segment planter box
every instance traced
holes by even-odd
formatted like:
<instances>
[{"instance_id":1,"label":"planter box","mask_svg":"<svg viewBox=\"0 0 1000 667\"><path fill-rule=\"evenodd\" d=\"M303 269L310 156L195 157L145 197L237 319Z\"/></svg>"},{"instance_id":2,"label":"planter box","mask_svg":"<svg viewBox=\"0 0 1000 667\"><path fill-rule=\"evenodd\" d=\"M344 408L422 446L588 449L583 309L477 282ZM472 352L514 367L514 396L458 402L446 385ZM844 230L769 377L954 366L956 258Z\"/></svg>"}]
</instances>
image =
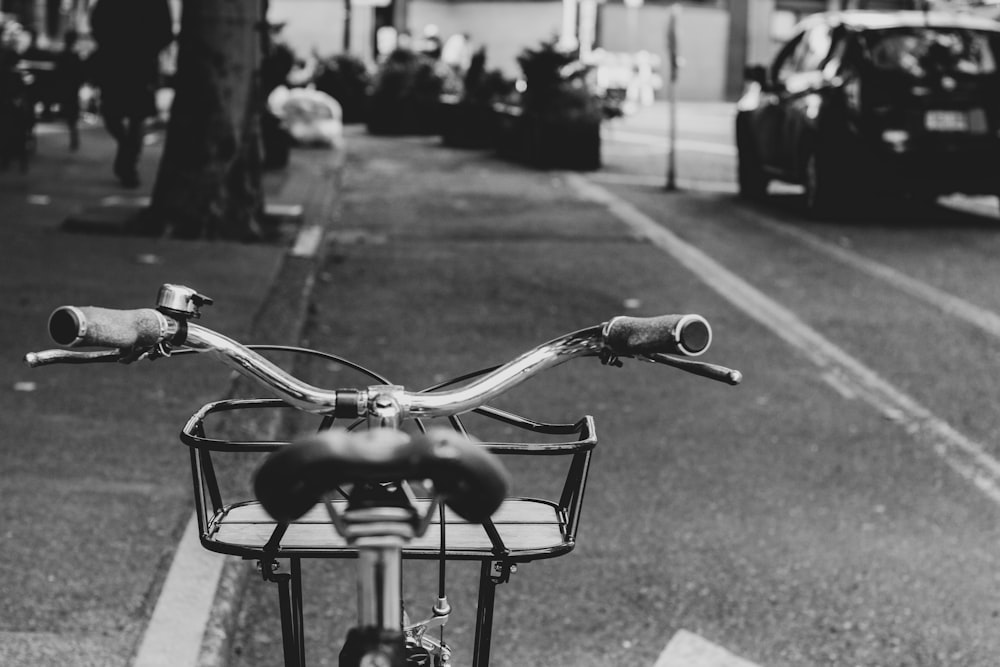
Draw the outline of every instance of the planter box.
<instances>
[{"instance_id":1,"label":"planter box","mask_svg":"<svg viewBox=\"0 0 1000 667\"><path fill-rule=\"evenodd\" d=\"M435 135L440 133L441 127L440 108L436 101L412 100L381 100L370 98L366 122L368 132L377 135Z\"/></svg>"},{"instance_id":2,"label":"planter box","mask_svg":"<svg viewBox=\"0 0 1000 667\"><path fill-rule=\"evenodd\" d=\"M440 119L442 143L447 146L462 148L482 149L495 147L497 139L496 117L492 109L486 106L467 104L450 100L442 100L440 106Z\"/></svg>"},{"instance_id":3,"label":"planter box","mask_svg":"<svg viewBox=\"0 0 1000 667\"><path fill-rule=\"evenodd\" d=\"M523 163L541 169L563 169L581 171L595 170L601 168L601 152L600 121L586 122L558 122L544 119L515 107L500 105L494 107L497 131L497 152L500 157Z\"/></svg>"}]
</instances>

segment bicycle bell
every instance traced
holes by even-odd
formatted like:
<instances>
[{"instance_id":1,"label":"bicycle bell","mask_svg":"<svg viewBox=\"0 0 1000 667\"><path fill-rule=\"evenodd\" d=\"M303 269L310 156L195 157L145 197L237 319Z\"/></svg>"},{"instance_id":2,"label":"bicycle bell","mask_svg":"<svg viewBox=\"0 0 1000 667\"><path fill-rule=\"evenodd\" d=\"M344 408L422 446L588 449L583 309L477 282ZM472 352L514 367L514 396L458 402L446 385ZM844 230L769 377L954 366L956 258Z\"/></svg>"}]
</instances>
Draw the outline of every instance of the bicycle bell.
<instances>
[{"instance_id":1,"label":"bicycle bell","mask_svg":"<svg viewBox=\"0 0 1000 667\"><path fill-rule=\"evenodd\" d=\"M159 291L157 299L157 310L179 318L197 318L201 316L200 308L204 305L212 305L212 299L186 286L170 284L163 284Z\"/></svg>"}]
</instances>

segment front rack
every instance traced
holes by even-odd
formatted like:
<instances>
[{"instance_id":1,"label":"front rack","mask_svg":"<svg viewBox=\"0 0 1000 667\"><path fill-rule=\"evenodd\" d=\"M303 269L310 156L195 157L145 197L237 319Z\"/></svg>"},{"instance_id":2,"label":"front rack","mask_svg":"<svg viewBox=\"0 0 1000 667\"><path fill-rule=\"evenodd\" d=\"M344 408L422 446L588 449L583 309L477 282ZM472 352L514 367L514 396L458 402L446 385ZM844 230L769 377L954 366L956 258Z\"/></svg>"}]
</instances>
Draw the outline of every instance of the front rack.
<instances>
[{"instance_id":1,"label":"front rack","mask_svg":"<svg viewBox=\"0 0 1000 667\"><path fill-rule=\"evenodd\" d=\"M496 586L508 581L517 564L565 555L574 549L592 453L597 441L593 417L586 416L569 425L540 422L487 406L473 411L489 420L515 429L532 442L483 441L482 446L501 456L567 457L565 477L553 497L509 497L491 519L481 524L469 524L442 506L426 533L403 548L404 559L449 560L480 561L480 578L472 667L486 667L489 663ZM190 417L179 436L189 448L195 505L202 546L211 551L259 561L263 578L279 585L280 614L286 667L305 665L301 571L303 558L353 558L358 553L336 531L325 508L319 505L296 521L287 524L274 521L253 498L225 496L218 466L233 454L265 454L291 443L284 440L247 440L216 434L230 431L219 427L224 414L255 425L295 408L280 399L227 399L206 404ZM313 354L368 374L378 383L390 384L380 377L338 357L311 350L273 346L255 346L259 349ZM461 417L448 419L455 430L468 434ZM325 418L319 428L332 427L332 419ZM441 385L461 382L474 374Z\"/></svg>"}]
</instances>

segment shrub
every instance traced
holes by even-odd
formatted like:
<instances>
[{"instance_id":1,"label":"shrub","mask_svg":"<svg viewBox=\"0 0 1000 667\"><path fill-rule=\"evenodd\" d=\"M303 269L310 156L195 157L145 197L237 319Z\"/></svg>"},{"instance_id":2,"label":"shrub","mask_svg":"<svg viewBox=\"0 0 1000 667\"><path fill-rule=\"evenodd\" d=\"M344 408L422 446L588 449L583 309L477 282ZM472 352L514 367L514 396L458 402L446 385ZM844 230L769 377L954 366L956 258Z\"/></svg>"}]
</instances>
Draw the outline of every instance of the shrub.
<instances>
[{"instance_id":1,"label":"shrub","mask_svg":"<svg viewBox=\"0 0 1000 667\"><path fill-rule=\"evenodd\" d=\"M590 69L578 60L577 53L561 50L554 40L541 43L537 49L525 49L518 58L526 83L517 106L498 109L498 151L501 156L541 168L556 168L586 170L598 169L601 165L600 124L603 116L602 105L590 82Z\"/></svg>"},{"instance_id":2,"label":"shrub","mask_svg":"<svg viewBox=\"0 0 1000 667\"><path fill-rule=\"evenodd\" d=\"M452 82L453 74L450 69L432 58L408 49L398 48L387 56L376 73L369 101L368 130L375 134L433 134L439 131L438 107L441 96Z\"/></svg>"},{"instance_id":3,"label":"shrub","mask_svg":"<svg viewBox=\"0 0 1000 667\"><path fill-rule=\"evenodd\" d=\"M461 103L483 107L490 107L495 103L509 100L515 93L515 82L503 75L499 69L487 70L486 65L486 52L485 47L480 47L472 56L469 66L462 77Z\"/></svg>"},{"instance_id":4,"label":"shrub","mask_svg":"<svg viewBox=\"0 0 1000 667\"><path fill-rule=\"evenodd\" d=\"M329 95L338 101L342 107L344 123L356 123L366 121L369 91L372 84L372 74L367 63L355 55L343 53L324 58L319 60L312 82L316 89Z\"/></svg>"},{"instance_id":5,"label":"shrub","mask_svg":"<svg viewBox=\"0 0 1000 667\"><path fill-rule=\"evenodd\" d=\"M589 80L591 69L579 60L576 52L561 50L554 39L544 42L537 49L525 49L517 58L525 78L526 88L521 96L521 105L525 113L539 117L547 121L599 123L602 118L602 104Z\"/></svg>"},{"instance_id":6,"label":"shrub","mask_svg":"<svg viewBox=\"0 0 1000 667\"><path fill-rule=\"evenodd\" d=\"M493 108L496 103L508 100L515 91L514 81L508 79L498 70L486 70L486 48L480 48L473 54L468 67L461 77L460 94L446 97L442 104L442 140L446 145L458 147L483 148L494 146L496 142L497 128L497 119Z\"/></svg>"}]
</instances>

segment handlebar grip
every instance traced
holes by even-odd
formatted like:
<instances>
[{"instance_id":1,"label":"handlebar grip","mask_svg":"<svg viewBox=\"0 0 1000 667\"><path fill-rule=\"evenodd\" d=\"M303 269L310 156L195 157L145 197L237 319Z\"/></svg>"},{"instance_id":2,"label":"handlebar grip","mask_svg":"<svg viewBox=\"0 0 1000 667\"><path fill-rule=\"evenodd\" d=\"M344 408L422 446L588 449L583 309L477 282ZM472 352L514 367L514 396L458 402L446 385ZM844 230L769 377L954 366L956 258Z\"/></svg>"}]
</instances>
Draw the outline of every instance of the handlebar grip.
<instances>
[{"instance_id":1,"label":"handlebar grip","mask_svg":"<svg viewBox=\"0 0 1000 667\"><path fill-rule=\"evenodd\" d=\"M708 349L712 338L712 332L709 324L702 316L693 314L667 315L646 318L623 316L615 317L605 325L605 344L616 354L624 356L660 354L678 354L686 356L698 356Z\"/></svg>"},{"instance_id":2,"label":"handlebar grip","mask_svg":"<svg viewBox=\"0 0 1000 667\"><path fill-rule=\"evenodd\" d=\"M177 325L159 311L150 308L130 310L110 309L90 306L86 307L62 306L51 314L48 325L50 335L55 342L68 347L89 346L116 348L151 347L165 340L176 332Z\"/></svg>"},{"instance_id":3,"label":"handlebar grip","mask_svg":"<svg viewBox=\"0 0 1000 667\"><path fill-rule=\"evenodd\" d=\"M508 484L508 475L496 456L453 431L438 428L425 435L412 436L389 428L351 433L343 429L330 429L271 453L254 474L254 491L265 510L278 521L289 522L301 517L324 496L342 484L412 479L430 479L448 506L460 516L471 522L482 522L492 514L504 500Z\"/></svg>"}]
</instances>

